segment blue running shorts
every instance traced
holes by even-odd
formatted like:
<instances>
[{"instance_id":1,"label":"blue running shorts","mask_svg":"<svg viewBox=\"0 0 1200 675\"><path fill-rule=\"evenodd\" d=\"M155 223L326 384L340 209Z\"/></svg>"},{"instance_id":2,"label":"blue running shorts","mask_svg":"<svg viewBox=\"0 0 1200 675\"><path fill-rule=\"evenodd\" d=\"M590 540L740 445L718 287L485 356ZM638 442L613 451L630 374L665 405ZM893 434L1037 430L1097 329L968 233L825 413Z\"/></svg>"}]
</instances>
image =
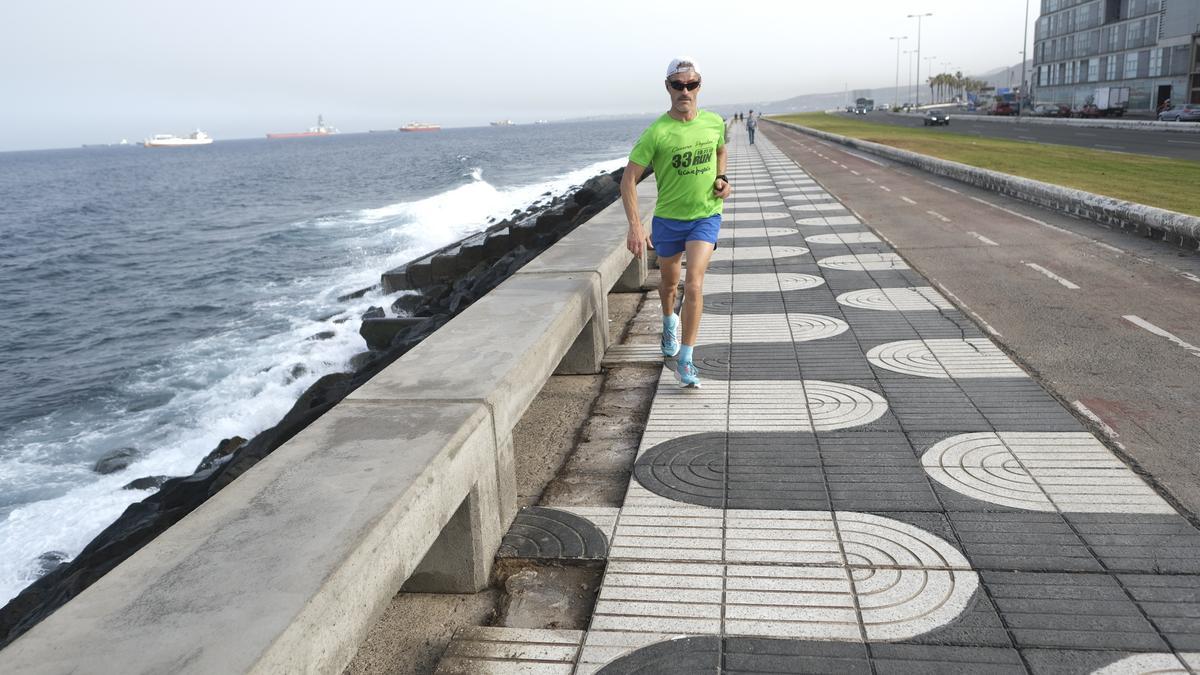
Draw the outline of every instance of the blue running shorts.
<instances>
[{"instance_id":1,"label":"blue running shorts","mask_svg":"<svg viewBox=\"0 0 1200 675\"><path fill-rule=\"evenodd\" d=\"M715 214L705 218L689 221L676 220L654 216L652 220L651 241L658 256L665 258L674 257L685 250L686 242L696 240L710 242L716 247L721 223L721 214Z\"/></svg>"}]
</instances>

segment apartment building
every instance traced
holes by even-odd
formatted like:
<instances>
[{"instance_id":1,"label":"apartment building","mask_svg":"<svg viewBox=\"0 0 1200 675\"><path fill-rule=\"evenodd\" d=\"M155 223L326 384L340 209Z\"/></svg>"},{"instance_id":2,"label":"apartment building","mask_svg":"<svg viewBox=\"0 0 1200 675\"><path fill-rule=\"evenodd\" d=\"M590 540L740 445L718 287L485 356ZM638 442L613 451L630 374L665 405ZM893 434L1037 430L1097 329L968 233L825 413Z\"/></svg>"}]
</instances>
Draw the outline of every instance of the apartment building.
<instances>
[{"instance_id":1,"label":"apartment building","mask_svg":"<svg viewBox=\"0 0 1200 675\"><path fill-rule=\"evenodd\" d=\"M1033 97L1037 102L1058 103L1078 108L1101 87L1129 87L1128 111L1152 112L1168 100L1175 104L1200 103L1200 0L1041 0L1041 14L1036 23L1034 50Z\"/></svg>"}]
</instances>

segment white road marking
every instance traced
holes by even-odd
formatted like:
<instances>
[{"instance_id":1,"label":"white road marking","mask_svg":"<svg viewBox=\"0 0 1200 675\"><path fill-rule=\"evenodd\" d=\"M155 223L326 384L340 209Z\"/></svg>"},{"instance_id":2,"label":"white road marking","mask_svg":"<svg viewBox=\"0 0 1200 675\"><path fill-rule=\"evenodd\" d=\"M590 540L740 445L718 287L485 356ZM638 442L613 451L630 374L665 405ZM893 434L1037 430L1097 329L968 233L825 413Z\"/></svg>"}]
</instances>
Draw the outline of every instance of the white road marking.
<instances>
[{"instance_id":1,"label":"white road marking","mask_svg":"<svg viewBox=\"0 0 1200 675\"><path fill-rule=\"evenodd\" d=\"M1063 228L1052 225L1043 221L1012 210L986 200L972 196L968 196L972 200L981 203L1009 214L1032 222L1044 227L1067 234L1078 236L1082 236Z\"/></svg>"},{"instance_id":2,"label":"white road marking","mask_svg":"<svg viewBox=\"0 0 1200 675\"><path fill-rule=\"evenodd\" d=\"M880 184L879 188L887 192L891 192L891 189L885 186L881 185Z\"/></svg>"},{"instance_id":3,"label":"white road marking","mask_svg":"<svg viewBox=\"0 0 1200 675\"><path fill-rule=\"evenodd\" d=\"M1167 143L1175 144L1196 145L1200 145L1200 142L1192 141L1166 140Z\"/></svg>"},{"instance_id":4,"label":"white road marking","mask_svg":"<svg viewBox=\"0 0 1200 675\"><path fill-rule=\"evenodd\" d=\"M860 173L854 170L850 170L850 174L851 173L856 176L862 175Z\"/></svg>"},{"instance_id":5,"label":"white road marking","mask_svg":"<svg viewBox=\"0 0 1200 675\"><path fill-rule=\"evenodd\" d=\"M1104 243L1105 242L1093 241L1096 245L1119 254L1123 254L1126 252L1124 250L1114 246Z\"/></svg>"},{"instance_id":6,"label":"white road marking","mask_svg":"<svg viewBox=\"0 0 1200 675\"><path fill-rule=\"evenodd\" d=\"M839 162L838 161L838 165L842 168L844 169L848 169L849 168L845 165Z\"/></svg>"},{"instance_id":7,"label":"white road marking","mask_svg":"<svg viewBox=\"0 0 1200 675\"><path fill-rule=\"evenodd\" d=\"M1025 265L1035 270L1056 281L1065 287L1071 290L1078 290L1080 287L1072 282L1035 263L1027 263L1026 261Z\"/></svg>"},{"instance_id":8,"label":"white road marking","mask_svg":"<svg viewBox=\"0 0 1200 675\"><path fill-rule=\"evenodd\" d=\"M926 212L936 218L937 218L943 222L947 222L948 224L952 220L944 216L939 213L930 210Z\"/></svg>"},{"instance_id":9,"label":"white road marking","mask_svg":"<svg viewBox=\"0 0 1200 675\"><path fill-rule=\"evenodd\" d=\"M897 169L896 168L895 172L905 176L911 177L912 175L911 173Z\"/></svg>"},{"instance_id":10,"label":"white road marking","mask_svg":"<svg viewBox=\"0 0 1200 675\"><path fill-rule=\"evenodd\" d=\"M905 196L901 196L900 199L905 202L912 205L916 205L918 203L913 200Z\"/></svg>"},{"instance_id":11,"label":"white road marking","mask_svg":"<svg viewBox=\"0 0 1200 675\"><path fill-rule=\"evenodd\" d=\"M1190 280L1195 282L1200 283L1200 276L1185 272L1179 272L1182 276Z\"/></svg>"},{"instance_id":12,"label":"white road marking","mask_svg":"<svg viewBox=\"0 0 1200 675\"><path fill-rule=\"evenodd\" d=\"M930 278L931 285L943 295L948 297L959 307L966 310L970 314L991 334L997 337L1003 337L1000 333L964 302L935 279Z\"/></svg>"},{"instance_id":13,"label":"white road marking","mask_svg":"<svg viewBox=\"0 0 1200 675\"><path fill-rule=\"evenodd\" d=\"M1156 335L1163 337L1180 346L1194 355L1200 358L1200 348L1186 342L1169 332L1135 315L1124 315L1123 318L1131 323Z\"/></svg>"},{"instance_id":14,"label":"white road marking","mask_svg":"<svg viewBox=\"0 0 1200 675\"><path fill-rule=\"evenodd\" d=\"M1090 420L1094 422L1107 437L1111 438L1118 438L1119 434L1108 425L1097 415L1079 400L1072 402L1073 407Z\"/></svg>"},{"instance_id":15,"label":"white road marking","mask_svg":"<svg viewBox=\"0 0 1200 675\"><path fill-rule=\"evenodd\" d=\"M956 196L962 193L946 185L939 185L935 183L931 180L926 180L925 183L927 183L942 190L946 190L948 192L954 192Z\"/></svg>"},{"instance_id":16,"label":"white road marking","mask_svg":"<svg viewBox=\"0 0 1200 675\"><path fill-rule=\"evenodd\" d=\"M975 232L971 231L971 232L966 233L976 238L985 244L993 246L999 246L999 244L992 240L986 237Z\"/></svg>"},{"instance_id":17,"label":"white road marking","mask_svg":"<svg viewBox=\"0 0 1200 675\"><path fill-rule=\"evenodd\" d=\"M866 179L869 183L873 184L876 182L875 180L870 178L866 178Z\"/></svg>"},{"instance_id":18,"label":"white road marking","mask_svg":"<svg viewBox=\"0 0 1200 675\"><path fill-rule=\"evenodd\" d=\"M882 162L877 160L863 155L858 153L845 150L841 150L846 154L848 154L857 158L879 166L887 166Z\"/></svg>"}]
</instances>

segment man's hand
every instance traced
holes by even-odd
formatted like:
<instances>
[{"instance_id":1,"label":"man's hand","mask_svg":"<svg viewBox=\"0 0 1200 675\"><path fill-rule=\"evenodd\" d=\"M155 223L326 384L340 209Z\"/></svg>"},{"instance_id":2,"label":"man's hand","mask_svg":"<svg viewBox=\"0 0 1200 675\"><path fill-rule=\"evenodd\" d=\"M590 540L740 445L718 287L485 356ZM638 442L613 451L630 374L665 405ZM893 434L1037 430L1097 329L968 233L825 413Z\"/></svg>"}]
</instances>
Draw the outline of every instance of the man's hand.
<instances>
[{"instance_id":1,"label":"man's hand","mask_svg":"<svg viewBox=\"0 0 1200 675\"><path fill-rule=\"evenodd\" d=\"M646 232L640 223L635 225L631 223L627 235L627 249L636 257L640 257L650 246Z\"/></svg>"},{"instance_id":2,"label":"man's hand","mask_svg":"<svg viewBox=\"0 0 1200 675\"><path fill-rule=\"evenodd\" d=\"M714 181L713 192L715 196L721 199L726 199L731 195L732 191L731 185L726 181L720 178L718 178Z\"/></svg>"}]
</instances>

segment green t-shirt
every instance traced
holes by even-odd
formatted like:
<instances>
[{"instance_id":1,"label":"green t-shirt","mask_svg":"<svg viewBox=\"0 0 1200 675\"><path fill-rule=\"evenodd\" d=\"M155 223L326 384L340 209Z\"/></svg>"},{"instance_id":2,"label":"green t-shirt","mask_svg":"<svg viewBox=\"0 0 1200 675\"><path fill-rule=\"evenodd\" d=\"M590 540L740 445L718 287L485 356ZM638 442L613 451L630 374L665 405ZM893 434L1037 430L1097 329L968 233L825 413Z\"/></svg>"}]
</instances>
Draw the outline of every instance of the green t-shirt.
<instances>
[{"instance_id":1,"label":"green t-shirt","mask_svg":"<svg viewBox=\"0 0 1200 675\"><path fill-rule=\"evenodd\" d=\"M715 113L702 111L690 122L678 121L666 113L654 121L641 135L629 156L630 161L641 166L651 166L654 171L658 193L654 215L677 220L695 220L721 213L724 201L713 194L713 186L717 173L716 151L725 144L725 129L723 120Z\"/></svg>"}]
</instances>

